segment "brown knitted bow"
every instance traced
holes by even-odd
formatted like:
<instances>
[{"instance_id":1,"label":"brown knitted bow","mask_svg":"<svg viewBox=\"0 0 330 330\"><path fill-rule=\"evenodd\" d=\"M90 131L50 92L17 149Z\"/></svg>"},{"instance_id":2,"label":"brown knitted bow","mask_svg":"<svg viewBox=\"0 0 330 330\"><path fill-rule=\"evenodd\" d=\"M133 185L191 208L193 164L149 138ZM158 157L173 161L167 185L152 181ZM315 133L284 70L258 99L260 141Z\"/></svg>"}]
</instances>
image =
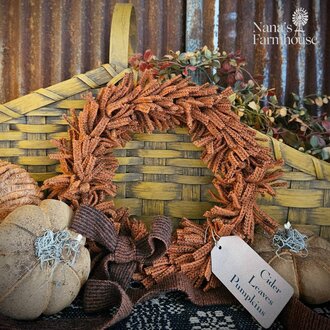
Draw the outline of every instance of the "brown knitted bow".
<instances>
[{"instance_id":1,"label":"brown knitted bow","mask_svg":"<svg viewBox=\"0 0 330 330\"><path fill-rule=\"evenodd\" d=\"M169 218L161 216L155 218L150 234L134 241L131 236L121 232L118 233L112 221L103 213L89 206L83 205L78 209L72 223L71 228L88 238L100 244L105 247L106 253L100 263L95 267L89 280L87 281L84 294L84 305L85 311L90 312L98 311L111 307L118 307L117 313L111 321L112 325L127 316L131 310L133 305L125 291L127 289L138 264L149 264L165 254L171 240L172 224Z\"/></svg>"}]
</instances>

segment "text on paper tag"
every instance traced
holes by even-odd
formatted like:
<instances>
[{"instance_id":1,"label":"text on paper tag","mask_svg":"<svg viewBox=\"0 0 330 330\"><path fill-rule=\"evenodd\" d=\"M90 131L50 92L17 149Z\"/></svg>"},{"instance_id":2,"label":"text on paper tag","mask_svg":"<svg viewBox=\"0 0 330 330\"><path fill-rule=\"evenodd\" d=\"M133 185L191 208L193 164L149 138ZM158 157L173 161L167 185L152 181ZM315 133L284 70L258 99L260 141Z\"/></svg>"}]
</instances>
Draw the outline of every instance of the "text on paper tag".
<instances>
[{"instance_id":1,"label":"text on paper tag","mask_svg":"<svg viewBox=\"0 0 330 330\"><path fill-rule=\"evenodd\" d=\"M266 262L246 243L239 236L228 236L220 238L211 252L212 271L215 275L250 313L264 328L269 328L291 297L294 291L292 287Z\"/></svg>"}]
</instances>

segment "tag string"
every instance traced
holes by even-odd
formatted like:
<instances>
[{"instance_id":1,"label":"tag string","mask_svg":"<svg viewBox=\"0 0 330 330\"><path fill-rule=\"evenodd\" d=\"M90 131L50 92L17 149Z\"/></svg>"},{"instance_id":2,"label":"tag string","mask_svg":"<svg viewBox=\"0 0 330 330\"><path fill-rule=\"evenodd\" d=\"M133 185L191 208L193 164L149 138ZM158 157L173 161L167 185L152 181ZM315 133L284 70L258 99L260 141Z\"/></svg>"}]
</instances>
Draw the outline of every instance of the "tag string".
<instances>
[{"instance_id":1,"label":"tag string","mask_svg":"<svg viewBox=\"0 0 330 330\"><path fill-rule=\"evenodd\" d=\"M204 237L204 243L208 242L207 241L207 234L209 229L214 242L214 244L220 248L220 246L218 246L218 243L221 237L222 236L219 236L215 230L214 230L210 224L208 224L205 230Z\"/></svg>"},{"instance_id":2,"label":"tag string","mask_svg":"<svg viewBox=\"0 0 330 330\"><path fill-rule=\"evenodd\" d=\"M207 241L207 234L208 230L210 227L210 225L208 224L205 230L204 237L204 245Z\"/></svg>"}]
</instances>

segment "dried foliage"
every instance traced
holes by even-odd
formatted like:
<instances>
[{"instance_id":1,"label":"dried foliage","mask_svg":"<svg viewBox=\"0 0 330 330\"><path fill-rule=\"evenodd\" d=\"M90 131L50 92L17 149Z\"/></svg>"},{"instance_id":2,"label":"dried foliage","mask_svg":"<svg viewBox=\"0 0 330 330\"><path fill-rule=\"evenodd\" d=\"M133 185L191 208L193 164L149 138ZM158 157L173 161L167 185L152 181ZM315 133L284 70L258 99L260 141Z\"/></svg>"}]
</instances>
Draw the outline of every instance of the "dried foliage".
<instances>
[{"instance_id":1,"label":"dried foliage","mask_svg":"<svg viewBox=\"0 0 330 330\"><path fill-rule=\"evenodd\" d=\"M277 223L260 209L256 202L258 193L274 195L274 181L280 176L280 171L275 169L277 164L272 158L269 150L259 145L255 138L255 133L239 121L239 117L232 111L228 96L233 93L230 88L219 94L216 87L208 84L197 86L188 79L177 76L163 82L154 78L152 72L146 71L135 84L132 74L127 74L118 86L110 85L102 89L96 99L89 95L88 101L78 118L72 110L72 118L68 119L70 126L70 140L63 139L56 142L60 152L52 157L60 160L63 174L45 181L43 189L50 189L50 196L71 203L75 209L82 204L92 206L112 217L114 221L123 218L114 207L112 201L107 201L106 197L113 197L117 191L112 181L118 163L112 153L113 148L124 145L132 138L132 133L143 132L163 131L176 126L187 126L193 143L197 146L204 148L201 158L213 172L215 176L213 183L217 191L213 198L221 204L204 213L208 221L202 226L196 225L183 219L183 229L178 230L176 239L168 254L168 266L162 265L159 271L159 262L149 270L153 280L157 281L165 275L175 271L184 271L199 287L205 279L212 279L209 275L210 269L203 266L209 264L209 254L214 236L236 234L248 241L252 241L256 222L271 234L277 227ZM131 229L135 236L140 236L140 224ZM214 278L208 285L213 286Z\"/></svg>"},{"instance_id":2,"label":"dried foliage","mask_svg":"<svg viewBox=\"0 0 330 330\"><path fill-rule=\"evenodd\" d=\"M239 115L241 121L252 127L281 141L300 151L308 153L323 160L330 161L330 132L329 105L330 96L323 94L298 95L292 93L293 102L284 105L277 100L275 88L269 88L262 83L263 77L259 75L253 75L245 69L246 63L244 56L238 51L234 53L220 52L216 49L212 51L205 46L193 52L171 52L161 58L155 57L149 49L143 54L134 54L129 61L131 66L136 70L143 72L147 69L152 70L155 76L165 79L175 74L191 75L197 82L208 81L222 88L231 86L235 93L232 98L232 110Z\"/></svg>"}]
</instances>

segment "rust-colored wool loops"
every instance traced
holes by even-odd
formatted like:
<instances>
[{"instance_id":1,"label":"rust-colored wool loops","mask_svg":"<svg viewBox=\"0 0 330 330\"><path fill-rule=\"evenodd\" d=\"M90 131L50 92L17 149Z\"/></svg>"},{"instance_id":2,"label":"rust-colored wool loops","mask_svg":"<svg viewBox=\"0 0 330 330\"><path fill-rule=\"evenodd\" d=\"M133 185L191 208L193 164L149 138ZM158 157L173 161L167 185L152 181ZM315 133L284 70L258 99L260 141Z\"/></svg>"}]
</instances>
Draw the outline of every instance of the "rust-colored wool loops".
<instances>
[{"instance_id":1,"label":"rust-colored wool loops","mask_svg":"<svg viewBox=\"0 0 330 330\"><path fill-rule=\"evenodd\" d=\"M26 170L19 166L5 161L0 161L0 222L12 211L16 208L20 206L27 205L38 205L41 200L40 190L34 180L30 176Z\"/></svg>"},{"instance_id":2,"label":"rust-colored wool loops","mask_svg":"<svg viewBox=\"0 0 330 330\"><path fill-rule=\"evenodd\" d=\"M176 126L187 126L194 145L204 148L201 158L214 174L213 183L218 193L212 197L221 204L204 213L207 220L202 227L184 219L175 239L166 256L151 267L145 269L144 278L145 285L149 286L161 280L166 275L179 271L184 272L193 280L196 286L214 287L217 283L210 270L210 253L214 239L225 235L236 234L248 241L253 241L254 227L257 223L268 232L273 234L278 224L256 204L257 195L266 193L274 195L274 181L280 177L280 171L275 169L280 163L274 161L268 149L259 145L252 130L240 122L238 117L231 111L231 105L228 96L233 93L230 88L219 94L216 87L208 84L197 86L188 79L177 76L164 82L155 79L150 72L145 72L138 82L134 82L133 74L127 74L119 85L110 85L102 89L96 99L89 95L84 109L78 117L73 110L71 118L67 118L70 125L70 140L62 139L55 142L60 152L52 157L59 160L63 174L45 181L43 189L50 189L50 198L56 197L77 207L82 204L88 205L106 213L115 222L122 218L125 211L115 209L112 201L106 201L106 197L115 197L116 188L112 181L118 162L111 152L115 147L124 146L132 137L132 133L143 132L163 131Z\"/></svg>"}]
</instances>

